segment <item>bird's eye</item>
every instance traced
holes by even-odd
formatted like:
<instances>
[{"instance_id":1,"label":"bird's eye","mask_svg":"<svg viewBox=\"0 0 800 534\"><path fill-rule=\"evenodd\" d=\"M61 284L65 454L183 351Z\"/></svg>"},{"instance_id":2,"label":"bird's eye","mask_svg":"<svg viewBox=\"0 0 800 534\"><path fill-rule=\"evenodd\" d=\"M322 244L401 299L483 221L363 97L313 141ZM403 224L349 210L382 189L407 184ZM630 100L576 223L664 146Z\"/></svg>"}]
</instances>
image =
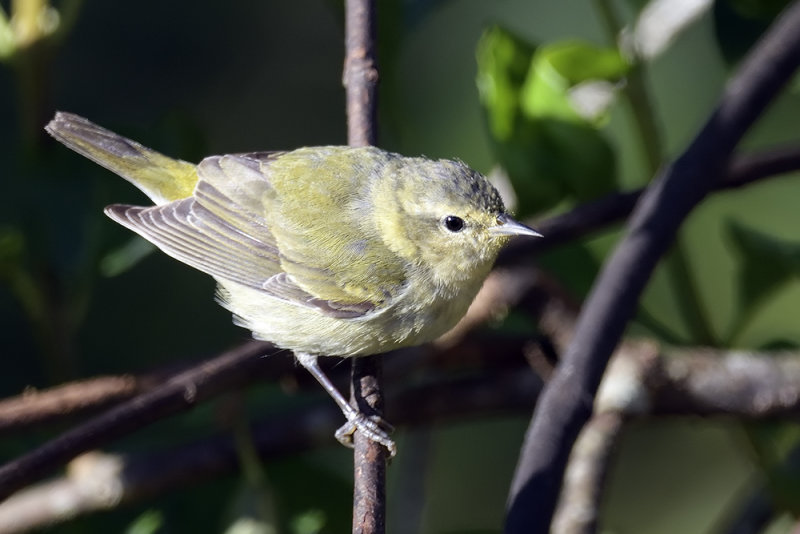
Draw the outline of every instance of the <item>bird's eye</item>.
<instances>
[{"instance_id":1,"label":"bird's eye","mask_svg":"<svg viewBox=\"0 0 800 534\"><path fill-rule=\"evenodd\" d=\"M443 223L446 229L451 232L455 233L460 232L464 228L465 224L464 220L462 218L452 215L448 215L443 219Z\"/></svg>"}]
</instances>

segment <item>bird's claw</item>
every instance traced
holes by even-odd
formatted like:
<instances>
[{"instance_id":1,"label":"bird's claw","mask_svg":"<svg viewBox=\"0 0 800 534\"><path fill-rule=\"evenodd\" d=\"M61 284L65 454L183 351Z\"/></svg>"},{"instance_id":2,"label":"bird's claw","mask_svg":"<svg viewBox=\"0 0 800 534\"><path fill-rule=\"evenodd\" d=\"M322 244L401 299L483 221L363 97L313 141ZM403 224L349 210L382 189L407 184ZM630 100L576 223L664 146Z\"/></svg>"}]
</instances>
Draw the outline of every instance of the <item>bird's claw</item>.
<instances>
[{"instance_id":1,"label":"bird's claw","mask_svg":"<svg viewBox=\"0 0 800 534\"><path fill-rule=\"evenodd\" d=\"M335 436L338 441L344 445L351 448L353 447L353 436L356 431L361 432L367 438L384 446L389 453L390 458L395 457L397 450L394 441L389 437L389 433L393 432L394 428L388 423L378 416L368 416L354 410L353 412L346 414L348 421L335 432Z\"/></svg>"}]
</instances>

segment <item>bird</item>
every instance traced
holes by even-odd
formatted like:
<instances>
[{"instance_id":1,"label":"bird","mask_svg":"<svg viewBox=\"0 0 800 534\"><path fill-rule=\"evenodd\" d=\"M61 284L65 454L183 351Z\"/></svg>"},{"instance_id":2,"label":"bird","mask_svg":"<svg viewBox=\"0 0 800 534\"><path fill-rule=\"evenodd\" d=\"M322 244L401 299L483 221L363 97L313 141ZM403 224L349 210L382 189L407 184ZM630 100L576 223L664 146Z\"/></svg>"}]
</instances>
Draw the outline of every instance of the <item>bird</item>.
<instances>
[{"instance_id":1,"label":"bird","mask_svg":"<svg viewBox=\"0 0 800 534\"><path fill-rule=\"evenodd\" d=\"M300 364L311 373L339 406L347 422L335 433L338 440L350 446L355 430L385 446L393 457L397 450L383 419L367 416L350 405L319 367L319 356L359 357L430 342L454 326L466 311L510 236L542 237L535 229L513 219L490 180L460 161L403 156L374 147L327 146L210 156L195 164L166 156L71 113L57 112L44 129L58 141L132 183L151 199L153 206L111 205L104 209L107 216L149 241L166 254L215 278L218 302L232 313L235 324L251 330L253 337L292 351Z\"/></svg>"}]
</instances>

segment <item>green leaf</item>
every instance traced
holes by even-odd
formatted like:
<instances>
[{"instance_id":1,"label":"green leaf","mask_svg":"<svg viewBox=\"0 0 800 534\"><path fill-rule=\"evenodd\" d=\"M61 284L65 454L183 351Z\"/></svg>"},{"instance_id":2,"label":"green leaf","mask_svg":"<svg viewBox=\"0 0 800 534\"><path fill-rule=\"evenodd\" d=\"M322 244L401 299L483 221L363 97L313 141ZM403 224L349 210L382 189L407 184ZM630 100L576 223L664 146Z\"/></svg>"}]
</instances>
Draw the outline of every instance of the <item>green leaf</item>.
<instances>
[{"instance_id":1,"label":"green leaf","mask_svg":"<svg viewBox=\"0 0 800 534\"><path fill-rule=\"evenodd\" d=\"M477 50L478 71L477 83L496 157L510 179L518 198L517 214L523 217L552 207L567 199L584 201L614 190L616 172L614 152L599 130L607 115L605 111L588 119L576 110L572 93L576 86L595 81L616 81L628 71L629 66L615 49L604 48L578 41L563 41L539 47L496 25L484 31Z\"/></svg>"},{"instance_id":2,"label":"green leaf","mask_svg":"<svg viewBox=\"0 0 800 534\"><path fill-rule=\"evenodd\" d=\"M778 509L791 511L795 515L800 512L797 496L800 492L800 430L796 425L773 421L763 421L744 426L746 434L750 441L755 458L760 466L766 482L767 488Z\"/></svg>"},{"instance_id":3,"label":"green leaf","mask_svg":"<svg viewBox=\"0 0 800 534\"><path fill-rule=\"evenodd\" d=\"M157 510L148 510L143 513L134 520L125 531L125 534L154 534L162 528L164 523L163 514Z\"/></svg>"},{"instance_id":4,"label":"green leaf","mask_svg":"<svg viewBox=\"0 0 800 534\"><path fill-rule=\"evenodd\" d=\"M616 164L615 154L606 139L596 128L585 122L570 123L566 121L550 120L541 120L545 137L551 149L546 157L553 160L550 164L556 179L563 184L565 191L574 199L581 202L596 198L611 192L615 188Z\"/></svg>"},{"instance_id":5,"label":"green leaf","mask_svg":"<svg viewBox=\"0 0 800 534\"><path fill-rule=\"evenodd\" d=\"M520 100L520 108L525 116L532 119L543 118L555 118L572 122L578 122L582 120L570 101L568 91L571 86L570 82L559 73L550 62L536 58L532 63L529 75L522 89Z\"/></svg>"},{"instance_id":6,"label":"green leaf","mask_svg":"<svg viewBox=\"0 0 800 534\"><path fill-rule=\"evenodd\" d=\"M738 277L738 289L740 297L740 313L739 324L752 317L759 308L782 288L800 274L800 242L784 241L745 226L731 220L726 226L735 250L740 260L740 271Z\"/></svg>"},{"instance_id":7,"label":"green leaf","mask_svg":"<svg viewBox=\"0 0 800 534\"><path fill-rule=\"evenodd\" d=\"M617 48L599 47L590 43L575 40L573 41L563 41L539 48L536 55L538 61L549 63L559 74L573 85L589 80L596 80L617 81L623 78L630 68L630 64L625 60Z\"/></svg>"},{"instance_id":8,"label":"green leaf","mask_svg":"<svg viewBox=\"0 0 800 534\"><path fill-rule=\"evenodd\" d=\"M250 517L240 517L233 522L225 531L225 534L277 534L277 530L271 525Z\"/></svg>"},{"instance_id":9,"label":"green leaf","mask_svg":"<svg viewBox=\"0 0 800 534\"><path fill-rule=\"evenodd\" d=\"M478 43L476 52L478 68L476 81L481 102L486 110L491 134L495 139L507 141L512 138L515 127L514 123L518 114L518 95L527 75L535 45L526 42L514 34L497 26L493 26L484 31Z\"/></svg>"},{"instance_id":10,"label":"green leaf","mask_svg":"<svg viewBox=\"0 0 800 534\"><path fill-rule=\"evenodd\" d=\"M630 66L617 49L596 46L582 41L561 41L537 48L534 54L528 76L522 89L521 106L526 115L530 117L551 117L580 123L584 120L575 109L570 96L570 90L580 84L592 81L601 81L616 82L626 75Z\"/></svg>"},{"instance_id":11,"label":"green leaf","mask_svg":"<svg viewBox=\"0 0 800 534\"><path fill-rule=\"evenodd\" d=\"M295 517L291 519L291 532L294 534L317 534L323 531L326 521L326 517L324 511L317 509L311 509L301 513Z\"/></svg>"},{"instance_id":12,"label":"green leaf","mask_svg":"<svg viewBox=\"0 0 800 534\"><path fill-rule=\"evenodd\" d=\"M17 49L13 30L9 18L0 4L0 61L5 61L10 59Z\"/></svg>"},{"instance_id":13,"label":"green leaf","mask_svg":"<svg viewBox=\"0 0 800 534\"><path fill-rule=\"evenodd\" d=\"M112 277L120 275L133 267L155 250L155 246L138 236L135 236L119 247L107 253L101 258L99 266L101 274L107 277Z\"/></svg>"}]
</instances>

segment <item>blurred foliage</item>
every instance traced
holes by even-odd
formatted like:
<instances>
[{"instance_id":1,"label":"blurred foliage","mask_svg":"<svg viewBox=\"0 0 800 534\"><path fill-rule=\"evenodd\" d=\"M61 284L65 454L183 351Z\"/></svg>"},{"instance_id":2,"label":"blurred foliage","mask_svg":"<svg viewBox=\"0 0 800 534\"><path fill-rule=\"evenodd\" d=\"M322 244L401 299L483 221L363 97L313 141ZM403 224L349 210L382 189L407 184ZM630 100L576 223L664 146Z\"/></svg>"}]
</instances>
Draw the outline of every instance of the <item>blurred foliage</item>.
<instances>
[{"instance_id":1,"label":"blurred foliage","mask_svg":"<svg viewBox=\"0 0 800 534\"><path fill-rule=\"evenodd\" d=\"M113 202L143 203L143 197L121 180L47 139L42 128L56 109L75 112L171 156L195 162L207 154L345 143L342 79L342 4L338 1L277 2L141 1L134 4L73 0L0 0L0 263L0 344L6 371L0 374L0 395L100 374L144 372L177 362L204 358L247 337L213 301L213 280L159 254L102 216L102 207ZM519 215L554 213L616 190L646 183L664 159L681 151L709 112L730 70L787 1L716 0L702 17L684 22L657 56L643 60L622 38L634 30L646 0L460 2L389 0L379 3L381 145L398 152L460 158L483 172L502 168L513 186ZM690 345L710 343L733 348L796 347L800 256L798 183L772 179L746 189L714 195L689 218L673 252L651 281L630 334ZM350 453L333 444L326 450L261 463L248 448L247 416L285 410L307 401L267 384L247 391L239 401L221 400L151 427L112 446L122 452L146 452L220 432L232 432L238 441L242 473L147 500L134 506L52 527L51 532L341 532L349 530L351 492ZM797 515L800 501L795 457L800 439L795 425L660 421L630 426L609 485L602 526L611 532L710 532L765 480L777 512ZM527 417L510 417L400 433L400 453L389 470L389 524L420 532L498 532L506 492ZM619 235L616 228L544 254L539 262L580 299L587 293L597 269ZM790 92L780 98L743 145L749 150L797 140L798 95ZM0 456L11 459L59 430L47 429L0 441ZM528 318L515 314L506 327L523 332ZM392 512L416 509L413 519Z\"/></svg>"},{"instance_id":2,"label":"blurred foliage","mask_svg":"<svg viewBox=\"0 0 800 534\"><path fill-rule=\"evenodd\" d=\"M585 201L613 190L615 183L615 160L613 151L598 129L599 125L608 121L603 109L589 117L581 115L573 102L573 90L582 84L599 81L615 82L621 80L629 65L618 51L578 41L564 41L538 46L525 41L499 26L493 26L484 33L479 42L477 54L478 68L477 83L495 148L497 160L509 177L518 198L517 212L522 217L550 208L567 199Z\"/></svg>"},{"instance_id":3,"label":"blurred foliage","mask_svg":"<svg viewBox=\"0 0 800 534\"><path fill-rule=\"evenodd\" d=\"M163 527L163 514L157 511L149 510L140 515L125 531L125 534L155 534Z\"/></svg>"},{"instance_id":4,"label":"blurred foliage","mask_svg":"<svg viewBox=\"0 0 800 534\"><path fill-rule=\"evenodd\" d=\"M757 315L760 309L794 281L800 279L800 240L789 242L734 222L729 222L729 231L732 244L740 259L739 264L740 273L737 280L740 303L739 311L740 315L734 323L733 335L746 329L747 322ZM730 341L735 344L735 337Z\"/></svg>"}]
</instances>

